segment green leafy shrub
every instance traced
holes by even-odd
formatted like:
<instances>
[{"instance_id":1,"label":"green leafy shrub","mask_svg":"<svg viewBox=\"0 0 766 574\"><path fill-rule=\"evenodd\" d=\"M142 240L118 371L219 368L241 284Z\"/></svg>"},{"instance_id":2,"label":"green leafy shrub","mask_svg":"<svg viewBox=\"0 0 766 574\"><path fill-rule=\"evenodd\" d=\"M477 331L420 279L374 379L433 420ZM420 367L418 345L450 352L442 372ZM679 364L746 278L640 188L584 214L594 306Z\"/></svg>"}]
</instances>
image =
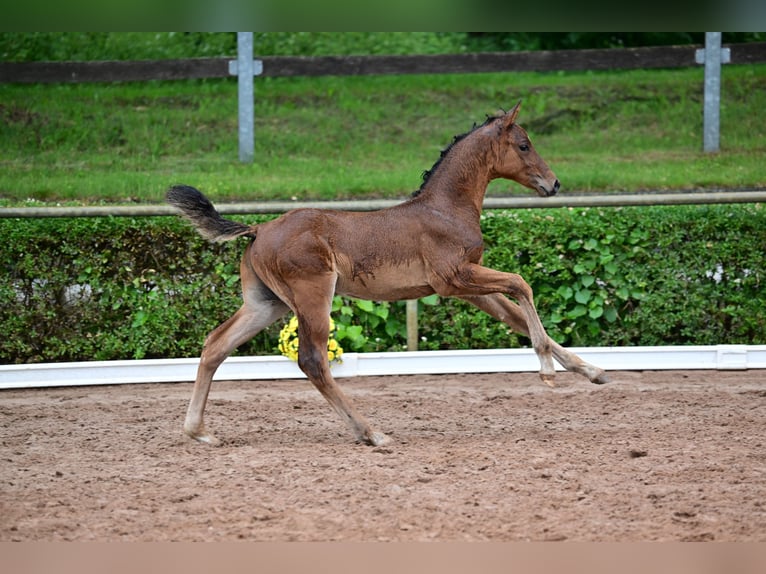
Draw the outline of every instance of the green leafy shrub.
<instances>
[{"instance_id":1,"label":"green leafy shrub","mask_svg":"<svg viewBox=\"0 0 766 574\"><path fill-rule=\"evenodd\" d=\"M521 274L532 286L541 318L550 335L562 344L579 346L743 343L766 344L765 294L766 212L758 203L741 205L491 211L481 217L486 242L485 265ZM198 356L206 334L230 316L241 304L238 270L244 242L209 244L179 218L156 218L0 219L0 324L4 327L0 347L1 363L128 359ZM419 301L420 349L501 348L527 345L529 341L463 301L432 296ZM406 347L405 303L371 302L338 297L332 302L338 340L347 352L400 350ZM278 334L288 316L237 350L242 354L277 354ZM268 218L248 216L250 222Z\"/></svg>"},{"instance_id":2,"label":"green leafy shrub","mask_svg":"<svg viewBox=\"0 0 766 574\"><path fill-rule=\"evenodd\" d=\"M399 341L406 341L406 324L404 306L404 302L376 302L337 296L333 299L332 313L336 317L337 339L348 350L356 352L367 352L397 350L396 346Z\"/></svg>"},{"instance_id":3,"label":"green leafy shrub","mask_svg":"<svg viewBox=\"0 0 766 574\"><path fill-rule=\"evenodd\" d=\"M4 239L0 252L0 268L5 279L0 286L0 320L6 335L0 345L0 362L23 362L128 359L192 356L198 354L206 333L235 311L242 302L239 293L238 262L242 248L241 244L212 245L201 239L182 221L172 218L115 219L106 218L45 220L0 220L0 232ZM257 339L246 347L250 353L271 352L272 345Z\"/></svg>"},{"instance_id":4,"label":"green leafy shrub","mask_svg":"<svg viewBox=\"0 0 766 574\"><path fill-rule=\"evenodd\" d=\"M761 205L737 205L569 209L529 213L501 212L486 214L484 223L488 265L522 274L532 286L543 323L553 338L566 345L656 345L679 344L760 343L766 341L762 286L766 245L766 214ZM515 229L523 226L522 241ZM507 238L516 235L516 243ZM507 265L515 259L516 267Z\"/></svg>"}]
</instances>

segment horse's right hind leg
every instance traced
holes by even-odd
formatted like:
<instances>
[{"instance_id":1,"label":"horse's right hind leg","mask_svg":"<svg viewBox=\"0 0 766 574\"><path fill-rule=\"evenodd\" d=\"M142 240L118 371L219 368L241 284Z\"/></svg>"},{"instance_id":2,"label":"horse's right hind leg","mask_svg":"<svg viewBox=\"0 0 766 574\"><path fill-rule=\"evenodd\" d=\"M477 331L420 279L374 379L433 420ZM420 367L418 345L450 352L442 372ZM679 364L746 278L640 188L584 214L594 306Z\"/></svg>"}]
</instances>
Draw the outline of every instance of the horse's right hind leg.
<instances>
[{"instance_id":1,"label":"horse's right hind leg","mask_svg":"<svg viewBox=\"0 0 766 574\"><path fill-rule=\"evenodd\" d=\"M271 324L288 311L288 307L279 300L265 299L247 299L244 305L230 318L210 333L206 338L199 364L191 399L188 407L184 425L184 432L197 441L214 445L220 443L205 427L203 415L213 377L217 369L236 347L250 340L259 332Z\"/></svg>"}]
</instances>

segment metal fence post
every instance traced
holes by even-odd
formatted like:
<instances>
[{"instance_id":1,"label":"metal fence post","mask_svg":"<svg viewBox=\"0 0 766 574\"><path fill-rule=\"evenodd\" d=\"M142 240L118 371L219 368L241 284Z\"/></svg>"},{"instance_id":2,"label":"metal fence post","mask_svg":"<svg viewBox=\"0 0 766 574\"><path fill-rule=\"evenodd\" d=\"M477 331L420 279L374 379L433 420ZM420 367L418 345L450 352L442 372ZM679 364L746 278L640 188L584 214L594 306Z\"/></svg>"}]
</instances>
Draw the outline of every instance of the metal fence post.
<instances>
[{"instance_id":1,"label":"metal fence post","mask_svg":"<svg viewBox=\"0 0 766 574\"><path fill-rule=\"evenodd\" d=\"M252 162L254 158L254 76L261 74L263 69L262 61L253 59L253 32L237 32L237 60L229 61L229 74L238 76L238 117L239 157L240 161L246 163Z\"/></svg>"},{"instance_id":2,"label":"metal fence post","mask_svg":"<svg viewBox=\"0 0 766 574\"><path fill-rule=\"evenodd\" d=\"M254 96L253 51L253 32L237 32L237 39L238 110L239 152L239 158L241 162L251 163L254 158Z\"/></svg>"},{"instance_id":3,"label":"metal fence post","mask_svg":"<svg viewBox=\"0 0 766 574\"><path fill-rule=\"evenodd\" d=\"M718 152L720 145L720 99L721 77L721 64L730 62L730 50L727 48L721 49L721 32L707 32L705 36L705 49L696 51L696 62L705 64L704 89L703 151L707 152Z\"/></svg>"}]
</instances>

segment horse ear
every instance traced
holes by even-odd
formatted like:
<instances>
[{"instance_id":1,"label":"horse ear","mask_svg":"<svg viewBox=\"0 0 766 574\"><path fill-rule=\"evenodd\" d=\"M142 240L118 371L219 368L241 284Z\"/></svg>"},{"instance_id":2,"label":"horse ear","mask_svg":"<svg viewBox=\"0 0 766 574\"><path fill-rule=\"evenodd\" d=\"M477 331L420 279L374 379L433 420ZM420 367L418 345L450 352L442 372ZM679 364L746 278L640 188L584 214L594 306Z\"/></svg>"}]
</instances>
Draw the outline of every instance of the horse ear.
<instances>
[{"instance_id":1,"label":"horse ear","mask_svg":"<svg viewBox=\"0 0 766 574\"><path fill-rule=\"evenodd\" d=\"M514 108L505 115L504 122L504 128L508 129L514 124L517 116L520 110L521 100L514 106Z\"/></svg>"}]
</instances>

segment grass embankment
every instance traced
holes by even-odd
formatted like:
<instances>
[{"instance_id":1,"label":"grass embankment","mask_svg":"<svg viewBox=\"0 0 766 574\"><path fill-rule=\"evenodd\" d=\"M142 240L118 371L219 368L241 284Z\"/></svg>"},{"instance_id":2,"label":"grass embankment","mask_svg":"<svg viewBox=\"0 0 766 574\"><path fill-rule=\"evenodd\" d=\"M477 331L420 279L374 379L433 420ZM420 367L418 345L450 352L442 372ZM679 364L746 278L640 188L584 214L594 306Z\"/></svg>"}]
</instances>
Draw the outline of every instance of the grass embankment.
<instances>
[{"instance_id":1,"label":"grass embankment","mask_svg":"<svg viewBox=\"0 0 766 574\"><path fill-rule=\"evenodd\" d=\"M419 186L422 171L431 167L451 138L495 111L523 100L520 123L527 128L538 150L563 182L563 193L758 187L766 186L763 164L766 148L766 65L726 66L723 73L721 119L721 153L702 153L702 69L546 74L539 73L256 79L256 158L253 164L240 164L237 149L237 88L234 80L68 85L0 85L0 205L75 203L159 203L168 184L182 182L200 187L216 201L404 197ZM495 181L489 191L495 195L528 193L516 184Z\"/></svg>"}]
</instances>

